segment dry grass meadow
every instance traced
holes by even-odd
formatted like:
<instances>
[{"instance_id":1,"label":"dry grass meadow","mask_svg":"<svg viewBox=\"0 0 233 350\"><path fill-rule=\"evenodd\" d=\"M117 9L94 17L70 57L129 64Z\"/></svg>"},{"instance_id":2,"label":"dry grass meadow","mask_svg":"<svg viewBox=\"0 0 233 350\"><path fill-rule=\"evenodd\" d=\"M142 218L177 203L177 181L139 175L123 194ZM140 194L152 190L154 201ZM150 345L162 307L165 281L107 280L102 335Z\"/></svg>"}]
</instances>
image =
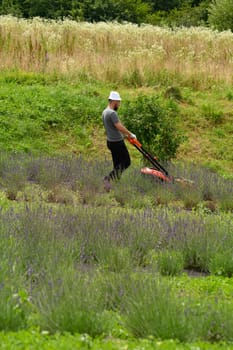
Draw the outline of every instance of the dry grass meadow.
<instances>
[{"instance_id":1,"label":"dry grass meadow","mask_svg":"<svg viewBox=\"0 0 233 350\"><path fill-rule=\"evenodd\" d=\"M104 81L134 83L138 85L152 85L158 80L163 78L163 72L176 76L185 81L195 81L199 88L204 87L207 81L223 81L228 84L233 84L233 32L219 32L204 28L188 28L173 29L156 27L148 25L139 26L131 24L103 23L78 23L70 20L60 21L43 20L38 18L31 20L18 19L8 16L0 16L0 64L1 70L11 69L13 68L25 71L77 75L84 74L91 78L98 79Z\"/></svg>"}]
</instances>

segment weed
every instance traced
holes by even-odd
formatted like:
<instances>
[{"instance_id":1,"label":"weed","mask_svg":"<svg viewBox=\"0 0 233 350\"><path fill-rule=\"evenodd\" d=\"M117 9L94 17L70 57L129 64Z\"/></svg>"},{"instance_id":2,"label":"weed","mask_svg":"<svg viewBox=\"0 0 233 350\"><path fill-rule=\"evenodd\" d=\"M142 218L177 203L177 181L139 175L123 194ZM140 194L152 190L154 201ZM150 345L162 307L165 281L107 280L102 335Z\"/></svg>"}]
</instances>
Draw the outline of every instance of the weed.
<instances>
[{"instance_id":1,"label":"weed","mask_svg":"<svg viewBox=\"0 0 233 350\"><path fill-rule=\"evenodd\" d=\"M233 92L232 91L228 91L226 96L229 101L233 101Z\"/></svg>"},{"instance_id":2,"label":"weed","mask_svg":"<svg viewBox=\"0 0 233 350\"><path fill-rule=\"evenodd\" d=\"M222 111L218 108L215 106L211 104L205 104L204 106L203 104L201 108L203 117L204 117L213 124L215 125L220 123L223 121L224 115Z\"/></svg>"},{"instance_id":3,"label":"weed","mask_svg":"<svg viewBox=\"0 0 233 350\"><path fill-rule=\"evenodd\" d=\"M179 88L175 86L172 86L167 88L164 94L165 98L171 98L178 101L182 101L183 99L181 92Z\"/></svg>"}]
</instances>

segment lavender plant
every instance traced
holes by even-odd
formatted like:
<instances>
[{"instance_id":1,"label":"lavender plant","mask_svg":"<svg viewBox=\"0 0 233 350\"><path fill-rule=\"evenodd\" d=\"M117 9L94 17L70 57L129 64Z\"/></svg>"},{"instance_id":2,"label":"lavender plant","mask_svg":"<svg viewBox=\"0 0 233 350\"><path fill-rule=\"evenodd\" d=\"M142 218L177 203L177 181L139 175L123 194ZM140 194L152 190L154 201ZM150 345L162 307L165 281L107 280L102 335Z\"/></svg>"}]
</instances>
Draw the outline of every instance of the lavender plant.
<instances>
[{"instance_id":1,"label":"lavender plant","mask_svg":"<svg viewBox=\"0 0 233 350\"><path fill-rule=\"evenodd\" d=\"M157 260L158 271L162 274L160 275L169 276L173 276L181 274L184 270L184 265L185 265L184 261L184 257L182 253L180 252L166 250L164 251L162 250L158 255L156 260Z\"/></svg>"},{"instance_id":2,"label":"lavender plant","mask_svg":"<svg viewBox=\"0 0 233 350\"><path fill-rule=\"evenodd\" d=\"M228 261L232 242L232 215L228 213L210 215L203 212L186 212L162 208L142 210L135 210L116 208L112 209L82 206L74 208L68 206L28 205L14 210L10 209L0 212L1 243L0 248L2 259L1 279L4 283L2 301L8 307L10 317L7 322L2 324L3 328L25 327L28 320L35 325L52 332L60 331L83 332L95 335L108 331L106 316L106 310L115 310L125 317L127 327L134 335L145 336L152 334L164 338L175 337L181 340L189 339L231 339L232 335L230 330L231 318L224 303L220 303L216 314L214 311L215 303L210 301L210 307L206 300L199 308L200 300L193 303L180 291L173 292L170 284L163 284L154 270L148 269L151 265L148 259L152 251L160 268L160 273L169 275L180 273L183 266L197 268L215 273L222 267L222 275L229 274L226 260L219 265L219 255L224 260L224 253L230 251L225 257ZM223 330L221 324L226 324L228 333ZM2 304L2 315L7 312ZM213 317L216 317L216 323L212 325ZM11 299L12 291L16 298Z\"/></svg>"},{"instance_id":3,"label":"lavender plant","mask_svg":"<svg viewBox=\"0 0 233 350\"><path fill-rule=\"evenodd\" d=\"M191 179L193 183L183 183L163 184L152 177L141 175L139 169L133 166L125 172L119 183L114 183L111 197L107 196L103 197L104 192L102 181L103 176L106 172L106 167L112 167L109 161L86 160L81 157L71 157L67 156L53 157L38 157L20 154L9 156L5 154L1 154L0 167L0 181L2 190L5 191L7 198L12 199L32 201L33 195L28 195L30 186L35 192L35 185L40 189L42 195L35 197L43 201L47 201L53 203L72 205L84 204L106 206L110 205L111 199L115 201L115 205L129 208L142 209L146 207L152 208L160 205L164 206L183 207L188 210L197 209L201 206L212 212L221 210L226 211L232 211L232 206L233 186L232 179L226 179L209 170L190 164L184 164L180 163L175 165L170 163L166 164L170 174L176 177Z\"/></svg>"},{"instance_id":4,"label":"lavender plant","mask_svg":"<svg viewBox=\"0 0 233 350\"><path fill-rule=\"evenodd\" d=\"M18 264L19 261L18 256L17 241L13 235L12 228L9 224L9 220L12 219L12 212L8 213L4 213L0 210L0 233L1 237L0 244L0 254L1 258L0 269L0 331L15 331L24 328L28 325L28 316L31 310L29 301L27 298L27 293L23 284L23 278L22 271Z\"/></svg>"},{"instance_id":5,"label":"lavender plant","mask_svg":"<svg viewBox=\"0 0 233 350\"><path fill-rule=\"evenodd\" d=\"M232 313L232 304L227 301L211 302L206 298L201 300L197 297L188 297L181 293L177 294L172 286L172 281L163 280L156 278L144 277L143 281L138 279L131 280L131 289L129 288L125 300L124 320L127 327L134 336L139 337L144 337L153 336L160 339L178 339L182 341L207 340L212 341L226 340L230 341L233 339L232 324L233 320Z\"/></svg>"},{"instance_id":6,"label":"lavender plant","mask_svg":"<svg viewBox=\"0 0 233 350\"><path fill-rule=\"evenodd\" d=\"M42 330L47 330L52 333L56 332L85 333L94 336L99 335L107 331L107 324L104 318L104 310L105 306L103 296L102 298L101 290L93 278L81 272L77 272L71 268L64 274L58 273L45 280L43 288L38 292L35 303L36 303L40 317L39 323Z\"/></svg>"}]
</instances>

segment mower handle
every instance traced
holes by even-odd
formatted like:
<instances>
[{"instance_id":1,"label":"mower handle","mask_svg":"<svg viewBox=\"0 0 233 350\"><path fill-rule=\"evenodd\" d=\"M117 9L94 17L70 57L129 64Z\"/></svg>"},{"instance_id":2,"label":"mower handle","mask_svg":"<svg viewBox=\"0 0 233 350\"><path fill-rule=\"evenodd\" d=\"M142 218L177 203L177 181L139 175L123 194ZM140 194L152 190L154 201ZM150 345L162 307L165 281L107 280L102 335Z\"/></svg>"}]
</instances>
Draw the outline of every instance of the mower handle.
<instances>
[{"instance_id":1,"label":"mower handle","mask_svg":"<svg viewBox=\"0 0 233 350\"><path fill-rule=\"evenodd\" d=\"M167 176L169 176L168 171L158 162L156 157L154 157L145 150L142 146L142 145L136 138L128 137L128 141L138 149L143 155L146 159L150 161L150 162L156 169L157 170L164 173Z\"/></svg>"}]
</instances>

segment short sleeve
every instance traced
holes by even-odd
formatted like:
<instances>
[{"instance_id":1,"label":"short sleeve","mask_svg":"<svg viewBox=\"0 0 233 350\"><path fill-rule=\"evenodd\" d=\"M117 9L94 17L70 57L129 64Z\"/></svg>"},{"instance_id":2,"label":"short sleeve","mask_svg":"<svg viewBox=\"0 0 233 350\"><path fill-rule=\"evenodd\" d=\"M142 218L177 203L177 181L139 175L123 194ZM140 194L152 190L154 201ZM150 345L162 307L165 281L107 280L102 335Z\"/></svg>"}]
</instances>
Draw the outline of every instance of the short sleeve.
<instances>
[{"instance_id":1,"label":"short sleeve","mask_svg":"<svg viewBox=\"0 0 233 350\"><path fill-rule=\"evenodd\" d=\"M117 113L114 111L111 115L111 119L114 124L118 123L119 121L119 119Z\"/></svg>"}]
</instances>

